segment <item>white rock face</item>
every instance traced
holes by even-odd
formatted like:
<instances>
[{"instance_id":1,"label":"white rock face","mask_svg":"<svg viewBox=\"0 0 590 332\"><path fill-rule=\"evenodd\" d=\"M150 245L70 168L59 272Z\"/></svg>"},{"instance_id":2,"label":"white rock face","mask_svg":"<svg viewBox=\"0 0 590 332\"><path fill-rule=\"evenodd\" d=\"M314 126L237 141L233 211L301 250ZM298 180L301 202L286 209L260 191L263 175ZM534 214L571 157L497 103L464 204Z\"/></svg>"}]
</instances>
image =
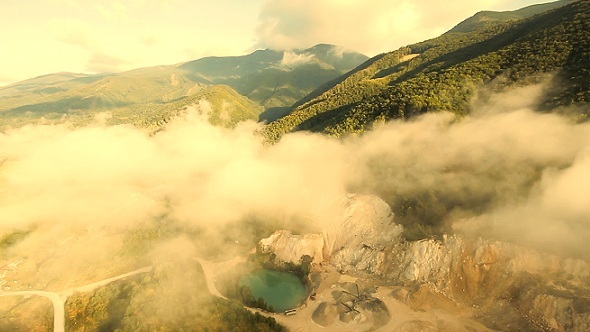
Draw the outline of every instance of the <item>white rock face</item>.
<instances>
[{"instance_id":1,"label":"white rock face","mask_svg":"<svg viewBox=\"0 0 590 332\"><path fill-rule=\"evenodd\" d=\"M324 257L323 253L324 247L324 240L321 234L316 234L296 235L284 230L273 233L270 237L261 240L260 245L263 252L271 252L275 253L276 257L281 260L287 262L299 263L302 256L307 255L313 258L313 262L316 263L323 261Z\"/></svg>"},{"instance_id":2,"label":"white rock face","mask_svg":"<svg viewBox=\"0 0 590 332\"><path fill-rule=\"evenodd\" d=\"M328 262L340 270L359 276L376 277L410 287L424 285L436 293L459 305L465 305L474 310L496 330L533 330L539 328L558 331L590 331L590 262L586 259L565 258L540 252L504 242L487 239L468 238L458 235L446 236L441 240L429 239L410 242L400 242L402 227L393 223L393 217L390 207L378 197L363 195L348 195L338 199L317 222L322 226L323 233L297 236L285 231L280 231L261 241L263 251L275 253L279 259L297 263L303 255L310 255L316 262Z\"/></svg>"},{"instance_id":3,"label":"white rock face","mask_svg":"<svg viewBox=\"0 0 590 332\"><path fill-rule=\"evenodd\" d=\"M344 201L344 207L340 225L337 230L325 232L327 251L330 255L329 261L338 268L345 271L364 272L377 275L382 275L384 268L385 253L390 251L392 247L400 241L403 227L394 223L394 217L389 205L377 196L363 195L348 195Z\"/></svg>"},{"instance_id":4,"label":"white rock face","mask_svg":"<svg viewBox=\"0 0 590 332\"><path fill-rule=\"evenodd\" d=\"M302 236L294 235L286 231L279 231L267 238L260 241L263 252L273 252L280 260L298 263L302 255L308 255L312 257L314 262L328 261L340 269L345 270L363 271L368 273L379 274L383 271L384 266L385 252L399 241L403 228L393 223L393 214L389 205L377 196L363 195L347 195L336 200L332 206L326 208L331 210L323 215L326 220L318 220L318 224L322 226L323 230L322 234L310 234Z\"/></svg>"},{"instance_id":5,"label":"white rock face","mask_svg":"<svg viewBox=\"0 0 590 332\"><path fill-rule=\"evenodd\" d=\"M498 308L510 308L505 311L507 324L516 319L531 322L518 329L530 329L530 326L544 326L546 330L564 331L568 330L585 331L590 327L590 265L587 261L545 254L504 242L481 239L468 239L456 235L445 238L444 241L426 240L406 243L397 247L388 257L383 278L409 284L426 284L455 302L478 307L484 317L488 313L492 316L496 315ZM523 319L518 317L523 313L527 313Z\"/></svg>"},{"instance_id":6,"label":"white rock face","mask_svg":"<svg viewBox=\"0 0 590 332\"><path fill-rule=\"evenodd\" d=\"M325 238L329 253L335 253L345 249L358 248L365 246L378 250L382 250L394 241L398 242L403 227L393 224L393 214L389 205L380 198L376 196L366 195L348 195L340 200L336 205L335 209L340 210L340 214L336 213L334 215L335 220L323 232Z\"/></svg>"},{"instance_id":7,"label":"white rock face","mask_svg":"<svg viewBox=\"0 0 590 332\"><path fill-rule=\"evenodd\" d=\"M444 241L428 240L409 242L395 248L390 257L388 264L387 277L391 279L424 282L432 282L443 280L449 280L460 277L464 279L472 277L476 283L481 281L489 271L500 270L502 278L508 278L523 272L542 275L560 275L568 279L590 284L590 264L582 260L542 254L532 249L526 249L510 243L486 239L468 240L458 235L445 237Z\"/></svg>"}]
</instances>

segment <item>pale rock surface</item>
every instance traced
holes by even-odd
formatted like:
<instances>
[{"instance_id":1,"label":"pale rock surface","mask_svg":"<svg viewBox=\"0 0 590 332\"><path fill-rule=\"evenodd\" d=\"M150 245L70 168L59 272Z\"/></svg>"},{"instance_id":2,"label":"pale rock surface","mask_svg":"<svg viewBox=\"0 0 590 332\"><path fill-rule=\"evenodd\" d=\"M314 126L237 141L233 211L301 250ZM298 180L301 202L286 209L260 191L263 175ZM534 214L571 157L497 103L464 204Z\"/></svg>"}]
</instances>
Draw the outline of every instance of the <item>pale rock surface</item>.
<instances>
[{"instance_id":1,"label":"pale rock surface","mask_svg":"<svg viewBox=\"0 0 590 332\"><path fill-rule=\"evenodd\" d=\"M431 289L416 305L421 306L433 300L427 296L441 296L454 305L473 310L479 322L494 330L590 331L590 265L588 260L569 258L552 255L504 242L488 239L473 239L458 235L446 236L441 240L430 239L408 242L401 241L402 226L394 224L390 207L378 197L365 195L350 195L340 198L333 208L333 212L317 224L324 225L322 234L297 236L282 230L261 241L262 251L275 253L277 258L285 261L298 262L303 254L314 258L314 262L328 262L342 272L371 279L378 279L407 287L407 302L418 298L415 289ZM433 309L427 306L423 310Z\"/></svg>"},{"instance_id":2,"label":"pale rock surface","mask_svg":"<svg viewBox=\"0 0 590 332\"><path fill-rule=\"evenodd\" d=\"M281 230L272 234L270 237L263 239L259 242L262 252L273 252L280 261L298 263L303 255L307 255L313 258L313 262L316 263L323 261L324 257L324 240L321 234L317 234L295 235L288 231Z\"/></svg>"},{"instance_id":3,"label":"pale rock surface","mask_svg":"<svg viewBox=\"0 0 590 332\"><path fill-rule=\"evenodd\" d=\"M493 329L535 329L559 331L586 331L590 325L590 264L584 260L568 258L545 254L509 243L485 239L469 240L456 235L447 237L442 242L432 239L406 243L395 248L387 257L386 270L382 275L386 280L401 282L408 285L417 284L428 284L454 302L477 308L481 316L496 322Z\"/></svg>"},{"instance_id":4,"label":"pale rock surface","mask_svg":"<svg viewBox=\"0 0 590 332\"><path fill-rule=\"evenodd\" d=\"M338 198L333 204L325 207L331 211L320 216L324 220L319 220L317 224L322 225L322 234L309 234L301 236L292 234L286 231L277 231L269 237L260 241L260 245L263 252L272 252L282 261L298 263L303 255L310 255L315 263L324 262L330 262L341 270L351 270L375 274L381 274L384 268L385 251L390 250L392 246L399 242L403 228L393 223L393 214L389 205L377 196L365 195L350 195Z\"/></svg>"}]
</instances>

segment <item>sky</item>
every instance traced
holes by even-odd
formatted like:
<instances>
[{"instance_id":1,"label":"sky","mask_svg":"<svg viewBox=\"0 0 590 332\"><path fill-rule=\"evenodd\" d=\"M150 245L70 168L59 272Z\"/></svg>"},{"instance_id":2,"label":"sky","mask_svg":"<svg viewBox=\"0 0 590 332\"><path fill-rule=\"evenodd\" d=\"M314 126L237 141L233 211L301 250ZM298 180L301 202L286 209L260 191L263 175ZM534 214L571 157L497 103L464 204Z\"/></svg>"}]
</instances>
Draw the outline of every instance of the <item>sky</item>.
<instances>
[{"instance_id":1,"label":"sky","mask_svg":"<svg viewBox=\"0 0 590 332\"><path fill-rule=\"evenodd\" d=\"M464 19L482 10L513 10L532 4L546 2L537 0L479 0L475 1L449 0L443 3L432 0L144 0L0 0L0 59L0 86L41 75L58 72L98 73L103 72L116 72L143 67L174 64L209 56L243 55L264 48L282 49L305 48L320 43L333 44L371 56L440 35Z\"/></svg>"}]
</instances>

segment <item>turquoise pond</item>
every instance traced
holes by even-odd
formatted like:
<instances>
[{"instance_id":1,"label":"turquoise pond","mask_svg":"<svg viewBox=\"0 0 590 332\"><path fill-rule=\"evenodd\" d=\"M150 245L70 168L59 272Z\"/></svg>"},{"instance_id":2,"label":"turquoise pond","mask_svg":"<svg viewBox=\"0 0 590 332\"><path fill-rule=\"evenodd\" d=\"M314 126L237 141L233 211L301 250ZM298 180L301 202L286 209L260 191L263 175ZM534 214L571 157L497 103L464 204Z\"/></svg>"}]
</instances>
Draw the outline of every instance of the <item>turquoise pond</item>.
<instances>
[{"instance_id":1,"label":"turquoise pond","mask_svg":"<svg viewBox=\"0 0 590 332\"><path fill-rule=\"evenodd\" d=\"M294 308L301 304L307 295L307 291L305 286L294 274L265 269L261 269L241 278L239 284L244 286L248 286L252 291L253 295L257 298L262 297L268 305L272 306L276 312L280 312Z\"/></svg>"}]
</instances>

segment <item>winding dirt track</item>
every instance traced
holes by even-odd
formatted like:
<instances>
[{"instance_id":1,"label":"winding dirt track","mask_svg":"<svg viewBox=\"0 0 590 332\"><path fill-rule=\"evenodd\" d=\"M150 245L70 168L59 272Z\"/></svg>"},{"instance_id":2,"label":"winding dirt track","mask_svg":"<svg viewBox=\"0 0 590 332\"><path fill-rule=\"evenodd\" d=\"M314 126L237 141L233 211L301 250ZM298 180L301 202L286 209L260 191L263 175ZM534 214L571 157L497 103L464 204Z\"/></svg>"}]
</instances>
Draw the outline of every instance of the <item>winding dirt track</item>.
<instances>
[{"instance_id":1,"label":"winding dirt track","mask_svg":"<svg viewBox=\"0 0 590 332\"><path fill-rule=\"evenodd\" d=\"M88 292L100 287L104 286L112 282L123 279L127 277L142 273L146 273L152 270L152 266L148 266L130 272L113 277L101 280L87 285L65 289L57 292L53 292L36 290L5 292L0 293L0 297L11 296L28 296L33 295L46 297L52 302L54 314L54 321L53 328L54 332L65 332L65 310L64 306L67 298L76 292Z\"/></svg>"},{"instance_id":2,"label":"winding dirt track","mask_svg":"<svg viewBox=\"0 0 590 332\"><path fill-rule=\"evenodd\" d=\"M209 262L197 257L193 257L194 260L198 262L201 266L203 270L206 283L209 293L214 296L222 298L227 300L227 297L220 293L218 289L216 288L214 280L213 263Z\"/></svg>"},{"instance_id":3,"label":"winding dirt track","mask_svg":"<svg viewBox=\"0 0 590 332\"><path fill-rule=\"evenodd\" d=\"M57 293L53 292L41 291L17 291L15 292L6 292L0 293L0 297L11 296L28 296L33 295L42 296L48 298L52 302L54 314L54 321L53 328L54 332L65 332L65 311L64 306L66 298L61 296Z\"/></svg>"}]
</instances>

